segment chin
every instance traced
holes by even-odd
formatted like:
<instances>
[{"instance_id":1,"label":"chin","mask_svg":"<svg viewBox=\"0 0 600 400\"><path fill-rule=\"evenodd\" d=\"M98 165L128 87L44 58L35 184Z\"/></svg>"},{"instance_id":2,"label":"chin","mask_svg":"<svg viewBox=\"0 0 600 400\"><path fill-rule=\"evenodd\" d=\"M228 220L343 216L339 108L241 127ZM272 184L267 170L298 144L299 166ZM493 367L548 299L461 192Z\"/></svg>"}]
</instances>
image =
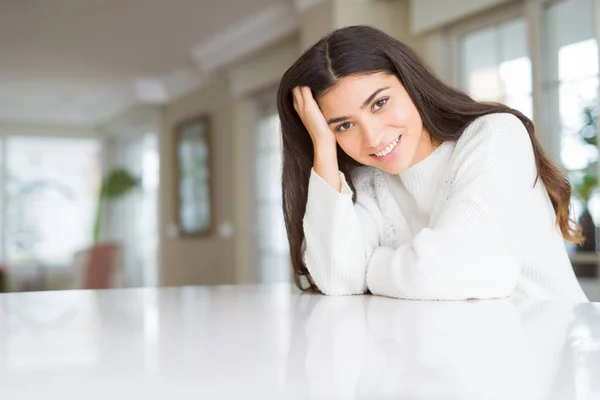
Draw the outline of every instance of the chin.
<instances>
[{"instance_id":1,"label":"chin","mask_svg":"<svg viewBox=\"0 0 600 400\"><path fill-rule=\"evenodd\" d=\"M396 175L401 173L410 167L410 162L407 162L407 158L401 154L397 154L395 159L389 161L384 163L375 161L375 162L371 161L370 165L371 165L385 172Z\"/></svg>"},{"instance_id":2,"label":"chin","mask_svg":"<svg viewBox=\"0 0 600 400\"><path fill-rule=\"evenodd\" d=\"M403 163L396 163L398 162L390 163L381 163L373 162L372 160L368 160L368 162L364 162L367 160L363 160L360 164L367 165L373 167L390 174L398 174L407 169L407 166L403 165Z\"/></svg>"},{"instance_id":3,"label":"chin","mask_svg":"<svg viewBox=\"0 0 600 400\"><path fill-rule=\"evenodd\" d=\"M380 169L388 173L396 175L401 173L408 168L407 167L407 166L400 165L396 165L394 166L388 166L384 168L380 167L377 167Z\"/></svg>"}]
</instances>

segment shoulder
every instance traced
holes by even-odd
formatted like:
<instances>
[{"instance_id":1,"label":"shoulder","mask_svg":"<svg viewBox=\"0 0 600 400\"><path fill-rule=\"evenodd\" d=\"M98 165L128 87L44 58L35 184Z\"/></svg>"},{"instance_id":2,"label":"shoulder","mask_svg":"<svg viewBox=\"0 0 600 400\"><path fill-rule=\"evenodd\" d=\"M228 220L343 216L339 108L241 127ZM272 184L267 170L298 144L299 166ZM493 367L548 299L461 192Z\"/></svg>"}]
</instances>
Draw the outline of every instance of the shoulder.
<instances>
[{"instance_id":1,"label":"shoulder","mask_svg":"<svg viewBox=\"0 0 600 400\"><path fill-rule=\"evenodd\" d=\"M524 176L535 175L535 158L532 141L528 131L524 124L517 116L507 113L494 113L477 118L469 124L457 141L455 151L454 165L460 170L473 169L483 172L490 169L507 171L519 171Z\"/></svg>"},{"instance_id":2,"label":"shoulder","mask_svg":"<svg viewBox=\"0 0 600 400\"><path fill-rule=\"evenodd\" d=\"M471 124L474 130L478 130L480 133L492 135L496 134L500 134L503 138L511 140L521 140L529 137L527 131L526 127L523 122L516 115L509 113L492 113L480 117L474 120Z\"/></svg>"},{"instance_id":3,"label":"shoulder","mask_svg":"<svg viewBox=\"0 0 600 400\"><path fill-rule=\"evenodd\" d=\"M519 118L512 114L508 113L494 113L479 117L472 121L467 127L457 141L455 151L456 157L456 161L460 162L466 159L477 159L484 162L499 158L524 158L528 159L533 157L533 147L529 133L523 122Z\"/></svg>"},{"instance_id":4,"label":"shoulder","mask_svg":"<svg viewBox=\"0 0 600 400\"><path fill-rule=\"evenodd\" d=\"M481 149L485 148L489 149L492 145L497 149L510 148L517 146L522 146L531 147L531 140L527 129L522 121L515 115L508 113L494 113L479 117L472 121L467 127L457 142L458 148L477 148Z\"/></svg>"}]
</instances>

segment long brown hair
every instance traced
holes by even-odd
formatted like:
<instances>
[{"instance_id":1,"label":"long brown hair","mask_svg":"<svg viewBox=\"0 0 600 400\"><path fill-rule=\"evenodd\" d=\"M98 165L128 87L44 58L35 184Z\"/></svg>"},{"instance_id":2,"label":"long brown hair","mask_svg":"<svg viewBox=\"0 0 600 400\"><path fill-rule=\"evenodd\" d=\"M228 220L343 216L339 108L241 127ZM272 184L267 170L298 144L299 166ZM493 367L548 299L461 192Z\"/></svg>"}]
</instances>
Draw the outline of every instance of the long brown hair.
<instances>
[{"instance_id":1,"label":"long brown hair","mask_svg":"<svg viewBox=\"0 0 600 400\"><path fill-rule=\"evenodd\" d=\"M424 127L435 142L456 141L471 122L478 117L493 113L511 113L520 119L528 131L533 147L537 169L537 174L534 185L541 179L547 190L556 214L557 223L564 239L579 244L583 241L579 226L569 219L569 207L571 195L571 183L544 151L535 133L533 123L522 113L502 104L477 102L464 93L445 84L436 77L419 57L408 46L377 29L366 26L352 26L336 30L321 39L303 54L283 75L278 92L278 112L281 120L283 149L283 168L282 175L283 209L289 244L295 284L303 291L319 291L303 262L302 247L304 236L302 221L305 213L308 193L308 183L314 155L312 140L293 106L292 89L297 86L309 86L316 97L333 87L340 79L351 75L383 72L396 75L404 87L419 112ZM337 147L339 170L350 178L350 170L358 164ZM301 280L303 275L308 281L308 287L303 287ZM353 183L349 180L349 184L354 191Z\"/></svg>"}]
</instances>

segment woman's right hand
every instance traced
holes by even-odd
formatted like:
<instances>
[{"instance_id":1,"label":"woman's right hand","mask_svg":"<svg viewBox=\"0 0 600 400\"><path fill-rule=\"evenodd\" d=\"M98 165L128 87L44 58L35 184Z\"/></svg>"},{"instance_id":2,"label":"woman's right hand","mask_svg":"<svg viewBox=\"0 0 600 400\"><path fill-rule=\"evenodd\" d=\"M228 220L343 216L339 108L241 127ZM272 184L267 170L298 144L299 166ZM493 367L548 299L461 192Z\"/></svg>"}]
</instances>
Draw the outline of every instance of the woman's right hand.
<instances>
[{"instance_id":1,"label":"woman's right hand","mask_svg":"<svg viewBox=\"0 0 600 400\"><path fill-rule=\"evenodd\" d=\"M341 189L341 182L338 171L337 148L337 143L334 133L329 126L317 103L313 97L310 87L302 86L293 89L294 107L300 117L312 140L314 149L314 161L313 168L315 172L333 188L340 193Z\"/></svg>"},{"instance_id":2,"label":"woman's right hand","mask_svg":"<svg viewBox=\"0 0 600 400\"><path fill-rule=\"evenodd\" d=\"M299 86L293 89L293 104L295 109L307 130L313 142L315 150L324 148L336 150L336 141L335 136L328 124L312 94L311 89L306 86Z\"/></svg>"}]
</instances>

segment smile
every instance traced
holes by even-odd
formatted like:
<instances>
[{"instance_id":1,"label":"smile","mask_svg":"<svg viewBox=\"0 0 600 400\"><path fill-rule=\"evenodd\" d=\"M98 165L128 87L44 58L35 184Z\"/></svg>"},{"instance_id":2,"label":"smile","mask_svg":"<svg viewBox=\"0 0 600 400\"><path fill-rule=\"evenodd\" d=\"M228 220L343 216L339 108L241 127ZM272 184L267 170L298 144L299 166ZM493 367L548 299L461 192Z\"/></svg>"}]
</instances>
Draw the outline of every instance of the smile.
<instances>
[{"instance_id":1,"label":"smile","mask_svg":"<svg viewBox=\"0 0 600 400\"><path fill-rule=\"evenodd\" d=\"M400 138L400 136L399 135L396 139L382 150L372 154L378 157L383 157L390 153L396 146Z\"/></svg>"}]
</instances>

